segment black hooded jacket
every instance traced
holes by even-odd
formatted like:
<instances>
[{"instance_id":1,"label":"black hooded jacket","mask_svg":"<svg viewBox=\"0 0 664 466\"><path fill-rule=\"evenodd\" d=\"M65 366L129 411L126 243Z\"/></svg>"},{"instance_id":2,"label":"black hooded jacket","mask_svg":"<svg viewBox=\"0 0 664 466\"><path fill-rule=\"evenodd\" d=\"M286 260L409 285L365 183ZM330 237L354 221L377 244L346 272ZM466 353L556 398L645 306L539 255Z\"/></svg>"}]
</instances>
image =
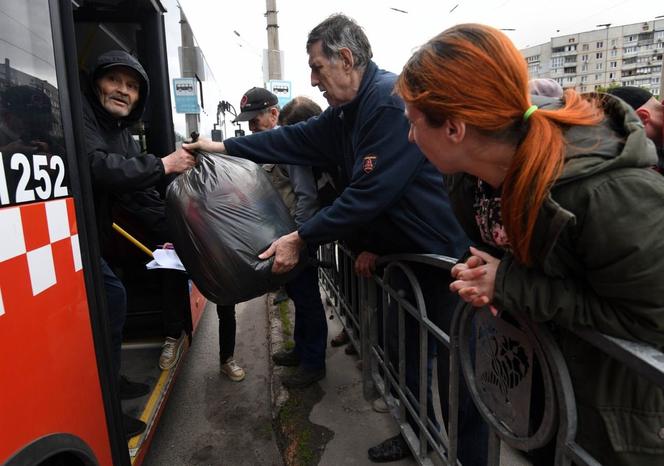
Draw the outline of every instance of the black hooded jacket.
<instances>
[{"instance_id":1,"label":"black hooded jacket","mask_svg":"<svg viewBox=\"0 0 664 466\"><path fill-rule=\"evenodd\" d=\"M83 109L85 129L86 151L89 158L95 202L98 232L103 252L111 231L112 222L111 211L113 197L153 186L164 179L164 166L159 157L149 154L140 154L140 148L132 136L128 128L139 120L143 113L149 90L149 82L146 72L138 61L128 53L116 50L105 53L99 56L90 76L90 82L88 88L84 90ZM141 78L139 99L128 117L118 119L109 114L101 104L95 82L106 68L120 65L128 67L136 71Z\"/></svg>"}]
</instances>

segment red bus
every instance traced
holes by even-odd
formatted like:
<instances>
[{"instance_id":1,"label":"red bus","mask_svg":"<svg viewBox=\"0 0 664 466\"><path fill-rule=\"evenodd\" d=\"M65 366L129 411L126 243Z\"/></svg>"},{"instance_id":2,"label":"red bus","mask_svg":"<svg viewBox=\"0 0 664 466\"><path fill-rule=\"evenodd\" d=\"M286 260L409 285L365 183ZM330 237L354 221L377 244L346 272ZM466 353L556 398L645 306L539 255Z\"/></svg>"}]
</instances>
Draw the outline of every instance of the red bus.
<instances>
[{"instance_id":1,"label":"red bus","mask_svg":"<svg viewBox=\"0 0 664 466\"><path fill-rule=\"evenodd\" d=\"M115 1L111 0L0 0L0 465L138 465L142 461L173 381L184 358L171 370L161 371L157 364L163 335L150 274L144 267L147 257L121 266L130 301L123 350L123 372L152 386L152 393L128 405L117 396L117 382L111 375L110 340L87 157L84 148L79 72L102 51L121 48L136 55L146 69L151 81L151 94L143 128L136 131L147 152L163 156L175 149L163 16L165 10L158 0ZM122 410L138 415L149 424L145 433L126 442L122 425ZM206 301L192 286L190 330L195 328Z\"/></svg>"}]
</instances>

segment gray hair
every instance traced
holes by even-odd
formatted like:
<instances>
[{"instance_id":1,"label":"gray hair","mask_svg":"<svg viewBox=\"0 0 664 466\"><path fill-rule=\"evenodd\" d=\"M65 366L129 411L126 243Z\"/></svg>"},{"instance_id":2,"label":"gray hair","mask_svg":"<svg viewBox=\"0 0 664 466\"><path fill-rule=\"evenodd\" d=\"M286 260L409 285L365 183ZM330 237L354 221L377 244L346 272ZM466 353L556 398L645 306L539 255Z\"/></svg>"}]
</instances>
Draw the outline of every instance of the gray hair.
<instances>
[{"instance_id":1,"label":"gray hair","mask_svg":"<svg viewBox=\"0 0 664 466\"><path fill-rule=\"evenodd\" d=\"M354 68L362 69L366 67L373 56L371 46L362 28L352 19L342 14L334 14L326 19L309 32L306 48L309 53L310 46L321 40L323 54L330 60L336 60L340 55L340 49L347 48L351 51L354 59Z\"/></svg>"}]
</instances>

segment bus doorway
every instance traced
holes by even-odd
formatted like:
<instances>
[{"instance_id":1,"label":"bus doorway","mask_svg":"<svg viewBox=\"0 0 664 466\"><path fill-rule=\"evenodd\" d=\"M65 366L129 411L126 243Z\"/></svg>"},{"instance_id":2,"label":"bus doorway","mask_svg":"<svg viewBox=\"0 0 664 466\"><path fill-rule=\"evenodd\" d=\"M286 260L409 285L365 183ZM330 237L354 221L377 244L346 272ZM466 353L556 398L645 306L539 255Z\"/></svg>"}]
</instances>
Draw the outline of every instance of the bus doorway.
<instances>
[{"instance_id":1,"label":"bus doorway","mask_svg":"<svg viewBox=\"0 0 664 466\"><path fill-rule=\"evenodd\" d=\"M0 393L0 465L118 465L141 464L183 358L170 370L160 370L157 364L163 333L159 310L143 257L133 263L118 252L117 267L130 288L143 280L130 297L130 310L123 371L150 386L150 393L128 404L119 400L117 382L111 376L107 309L100 264L92 190L82 122L81 93L90 61L105 49L127 50L144 64L153 87L143 122L133 133L145 151L161 157L175 149L162 17L164 10L159 1L29 0L22 2L0 0L0 238L0 376L3 384ZM148 423L146 432L126 442L121 413L128 410ZM192 285L186 312L190 335L206 302Z\"/></svg>"}]
</instances>

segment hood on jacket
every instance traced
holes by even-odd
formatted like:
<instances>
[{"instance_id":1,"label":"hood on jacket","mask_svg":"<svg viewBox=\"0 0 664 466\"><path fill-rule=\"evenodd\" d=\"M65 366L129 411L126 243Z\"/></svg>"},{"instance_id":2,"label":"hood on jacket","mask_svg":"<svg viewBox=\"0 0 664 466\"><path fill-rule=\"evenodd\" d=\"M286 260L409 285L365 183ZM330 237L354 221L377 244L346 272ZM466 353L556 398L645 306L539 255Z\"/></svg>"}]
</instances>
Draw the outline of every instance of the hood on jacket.
<instances>
[{"instance_id":1,"label":"hood on jacket","mask_svg":"<svg viewBox=\"0 0 664 466\"><path fill-rule=\"evenodd\" d=\"M119 50L114 50L103 53L98 57L90 75L90 87L87 92L96 115L106 122L117 122L118 119L109 114L100 103L96 81L104 72L107 69L114 66L124 66L132 69L140 76L140 81L139 98L130 114L126 117L121 119L121 126L130 126L137 122L141 117L144 111L149 92L149 80L146 72L137 59L125 51Z\"/></svg>"},{"instance_id":2,"label":"hood on jacket","mask_svg":"<svg viewBox=\"0 0 664 466\"><path fill-rule=\"evenodd\" d=\"M600 100L605 116L604 120L597 126L574 126L564 131L566 145L565 164L563 172L555 184L561 184L618 168L633 167L651 167L657 163L657 155L655 146L646 134L642 123L632 108L619 99L609 94L595 94ZM559 99L533 96L533 103L544 109L552 109L560 107L563 102Z\"/></svg>"}]
</instances>

